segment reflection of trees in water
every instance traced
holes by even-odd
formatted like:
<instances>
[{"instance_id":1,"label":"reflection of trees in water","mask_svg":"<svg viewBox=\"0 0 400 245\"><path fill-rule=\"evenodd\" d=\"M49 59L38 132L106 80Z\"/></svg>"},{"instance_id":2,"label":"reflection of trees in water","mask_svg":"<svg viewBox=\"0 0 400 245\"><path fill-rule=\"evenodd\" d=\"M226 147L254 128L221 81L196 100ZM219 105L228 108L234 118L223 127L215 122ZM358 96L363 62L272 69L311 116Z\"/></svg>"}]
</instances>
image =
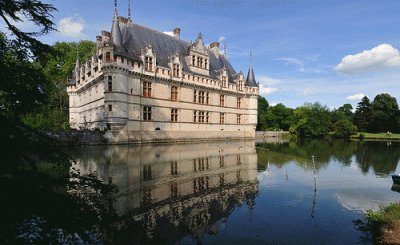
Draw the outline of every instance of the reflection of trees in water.
<instances>
[{"instance_id":1,"label":"reflection of trees in water","mask_svg":"<svg viewBox=\"0 0 400 245\"><path fill-rule=\"evenodd\" d=\"M366 142L359 144L355 152L357 164L363 173L367 173L372 168L375 174L380 175L386 176L392 173L396 170L400 157L400 148L398 144L394 144L388 145L383 142Z\"/></svg>"},{"instance_id":2,"label":"reflection of trees in water","mask_svg":"<svg viewBox=\"0 0 400 245\"><path fill-rule=\"evenodd\" d=\"M337 140L298 140L280 144L260 144L256 146L263 149L258 150L259 161L259 165L266 165L268 161L278 167L282 167L287 164L293 161L305 169L311 169L311 156L313 155L317 158L316 165L316 169L318 170L328 165L332 159L337 161L345 166L350 166L353 156L355 156L356 162L363 173L367 173L372 168L375 174L380 175L389 175L395 171L400 158L400 144L388 144L385 142L365 142Z\"/></svg>"}]
</instances>

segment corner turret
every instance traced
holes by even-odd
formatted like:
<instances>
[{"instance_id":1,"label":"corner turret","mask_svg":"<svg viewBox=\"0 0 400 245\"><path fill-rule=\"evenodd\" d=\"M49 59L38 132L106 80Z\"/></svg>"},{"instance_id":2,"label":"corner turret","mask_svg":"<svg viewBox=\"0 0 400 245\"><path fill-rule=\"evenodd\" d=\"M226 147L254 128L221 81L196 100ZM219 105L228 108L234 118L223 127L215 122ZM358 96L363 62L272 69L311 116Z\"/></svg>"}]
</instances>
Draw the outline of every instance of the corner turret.
<instances>
[{"instance_id":1,"label":"corner turret","mask_svg":"<svg viewBox=\"0 0 400 245\"><path fill-rule=\"evenodd\" d=\"M249 70L247 76L245 85L247 86L254 87L258 87L258 85L255 78L254 73L252 66L252 54L250 51L250 63Z\"/></svg>"}]
</instances>

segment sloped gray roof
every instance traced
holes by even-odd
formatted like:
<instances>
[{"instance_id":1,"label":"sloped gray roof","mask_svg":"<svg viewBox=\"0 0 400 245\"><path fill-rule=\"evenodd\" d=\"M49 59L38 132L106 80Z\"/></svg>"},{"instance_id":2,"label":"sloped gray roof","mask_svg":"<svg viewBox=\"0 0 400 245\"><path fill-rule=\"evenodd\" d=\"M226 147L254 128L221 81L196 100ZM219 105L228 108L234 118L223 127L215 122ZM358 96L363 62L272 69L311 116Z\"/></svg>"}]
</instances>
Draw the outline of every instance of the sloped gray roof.
<instances>
[{"instance_id":1,"label":"sloped gray roof","mask_svg":"<svg viewBox=\"0 0 400 245\"><path fill-rule=\"evenodd\" d=\"M254 87L258 87L258 85L255 79L254 72L252 66L250 66L246 80L246 81L245 85L248 86Z\"/></svg>"},{"instance_id":2,"label":"sloped gray roof","mask_svg":"<svg viewBox=\"0 0 400 245\"><path fill-rule=\"evenodd\" d=\"M157 65L167 67L171 57L178 53L180 57L180 60L183 64L184 71L190 71L189 65L186 63L185 58L189 53L189 48L192 44L183 40L176 38L155 30L133 23L132 22L129 26L123 27L121 31L122 33L123 46L124 50L118 50L119 53L135 60L140 60L141 50L144 49L150 44L157 57ZM208 49L210 70L210 76L216 79L217 71L225 67L228 72L229 81L233 82L232 76L237 73L236 72L228 60L221 54L218 59L211 50Z\"/></svg>"}]
</instances>

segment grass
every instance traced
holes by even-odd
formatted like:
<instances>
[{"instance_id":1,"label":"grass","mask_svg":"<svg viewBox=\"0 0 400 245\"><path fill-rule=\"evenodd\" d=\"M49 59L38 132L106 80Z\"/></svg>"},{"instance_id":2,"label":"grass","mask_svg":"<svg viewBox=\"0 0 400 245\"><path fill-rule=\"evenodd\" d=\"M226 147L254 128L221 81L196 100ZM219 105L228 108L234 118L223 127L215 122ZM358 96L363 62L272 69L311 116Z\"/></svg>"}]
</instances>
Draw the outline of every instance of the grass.
<instances>
[{"instance_id":1,"label":"grass","mask_svg":"<svg viewBox=\"0 0 400 245\"><path fill-rule=\"evenodd\" d=\"M357 139L361 138L360 135L364 135L364 139L368 139L385 140L400 140L400 134L395 134L387 135L387 133L371 133L363 132L359 132L355 135L351 136L351 138L357 138Z\"/></svg>"},{"instance_id":2,"label":"grass","mask_svg":"<svg viewBox=\"0 0 400 245\"><path fill-rule=\"evenodd\" d=\"M393 203L386 207L381 207L379 211L375 211L369 210L366 212L365 217L368 222L380 224L387 224L392 222L396 220L400 220L400 203Z\"/></svg>"}]
</instances>

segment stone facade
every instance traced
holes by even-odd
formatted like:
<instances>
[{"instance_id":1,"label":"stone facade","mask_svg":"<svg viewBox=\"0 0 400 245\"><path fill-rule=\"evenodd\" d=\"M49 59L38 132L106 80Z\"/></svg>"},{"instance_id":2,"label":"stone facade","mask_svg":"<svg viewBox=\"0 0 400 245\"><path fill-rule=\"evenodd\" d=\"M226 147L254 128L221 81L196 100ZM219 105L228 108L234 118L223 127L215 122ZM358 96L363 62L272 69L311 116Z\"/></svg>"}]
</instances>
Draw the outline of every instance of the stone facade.
<instances>
[{"instance_id":1,"label":"stone facade","mask_svg":"<svg viewBox=\"0 0 400 245\"><path fill-rule=\"evenodd\" d=\"M250 65L248 75L235 71L227 59L226 55L220 54L219 43L215 42L206 47L200 34L195 42L187 42L180 39L180 29L176 27L174 37L139 25L126 18L118 16L115 10L111 32L104 31L96 38L97 48L92 58L82 64L77 60L73 76L68 82L68 91L70 103L70 127L77 129L108 129L105 135L110 143L133 143L171 141L185 141L234 138L254 138L257 121L257 102L259 87L255 80L253 70Z\"/></svg>"}]
</instances>

